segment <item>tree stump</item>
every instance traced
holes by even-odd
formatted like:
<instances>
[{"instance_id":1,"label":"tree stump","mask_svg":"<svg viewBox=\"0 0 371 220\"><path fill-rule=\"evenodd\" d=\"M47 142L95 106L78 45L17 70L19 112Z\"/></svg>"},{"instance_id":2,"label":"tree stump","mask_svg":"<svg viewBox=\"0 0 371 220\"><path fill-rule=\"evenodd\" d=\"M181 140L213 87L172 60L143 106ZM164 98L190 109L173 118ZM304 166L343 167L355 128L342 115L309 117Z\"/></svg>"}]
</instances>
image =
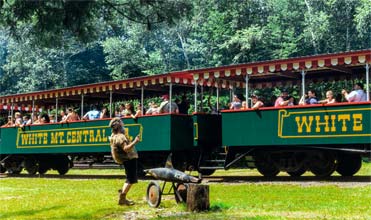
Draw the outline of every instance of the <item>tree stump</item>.
<instances>
[{"instance_id":1,"label":"tree stump","mask_svg":"<svg viewBox=\"0 0 371 220\"><path fill-rule=\"evenodd\" d=\"M209 197L209 186L207 185L193 184L188 184L187 197L187 210L190 211L194 211L198 212L206 210L208 210L210 206Z\"/></svg>"}]
</instances>

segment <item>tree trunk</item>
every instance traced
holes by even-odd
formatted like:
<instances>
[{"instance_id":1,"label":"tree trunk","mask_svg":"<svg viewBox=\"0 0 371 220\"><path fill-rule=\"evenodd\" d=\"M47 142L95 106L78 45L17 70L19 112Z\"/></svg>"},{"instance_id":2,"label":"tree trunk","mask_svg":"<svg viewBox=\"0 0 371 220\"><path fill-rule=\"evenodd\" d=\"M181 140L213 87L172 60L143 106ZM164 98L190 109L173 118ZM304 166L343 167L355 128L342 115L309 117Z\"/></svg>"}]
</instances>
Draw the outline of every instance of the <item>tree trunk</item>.
<instances>
[{"instance_id":1,"label":"tree trunk","mask_svg":"<svg viewBox=\"0 0 371 220\"><path fill-rule=\"evenodd\" d=\"M194 211L199 212L201 211L208 210L210 206L209 197L209 186L207 185L193 184L188 184L187 199L187 210L190 211Z\"/></svg>"}]
</instances>

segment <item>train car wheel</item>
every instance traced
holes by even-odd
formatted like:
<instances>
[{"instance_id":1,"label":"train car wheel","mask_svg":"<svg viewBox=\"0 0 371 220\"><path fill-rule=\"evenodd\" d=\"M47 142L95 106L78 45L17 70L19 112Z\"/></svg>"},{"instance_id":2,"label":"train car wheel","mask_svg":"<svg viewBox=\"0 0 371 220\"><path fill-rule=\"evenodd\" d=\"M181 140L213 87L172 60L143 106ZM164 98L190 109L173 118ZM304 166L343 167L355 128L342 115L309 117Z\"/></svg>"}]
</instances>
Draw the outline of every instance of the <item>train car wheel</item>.
<instances>
[{"instance_id":1,"label":"train car wheel","mask_svg":"<svg viewBox=\"0 0 371 220\"><path fill-rule=\"evenodd\" d=\"M67 163L61 163L63 164L58 164L57 170L60 175L63 175L67 173L69 169L69 164Z\"/></svg>"},{"instance_id":2,"label":"train car wheel","mask_svg":"<svg viewBox=\"0 0 371 220\"><path fill-rule=\"evenodd\" d=\"M23 169L21 165L21 161L9 161L11 162L6 161L5 164L5 168L8 172L10 174L20 174L22 170Z\"/></svg>"},{"instance_id":3,"label":"train car wheel","mask_svg":"<svg viewBox=\"0 0 371 220\"><path fill-rule=\"evenodd\" d=\"M25 161L25 170L29 173L27 174L34 175L36 174L38 170L38 166L37 165L36 160L35 160L32 158L27 158Z\"/></svg>"},{"instance_id":4,"label":"train car wheel","mask_svg":"<svg viewBox=\"0 0 371 220\"><path fill-rule=\"evenodd\" d=\"M0 173L5 173L6 171L5 167L1 164L0 165Z\"/></svg>"},{"instance_id":5,"label":"train car wheel","mask_svg":"<svg viewBox=\"0 0 371 220\"><path fill-rule=\"evenodd\" d=\"M301 167L297 170L295 171L288 171L287 173L292 177L299 177L303 175L307 170L307 168L303 166Z\"/></svg>"},{"instance_id":6,"label":"train car wheel","mask_svg":"<svg viewBox=\"0 0 371 220\"><path fill-rule=\"evenodd\" d=\"M213 173L217 170L213 169L202 169L198 171L202 174L202 175L209 176L213 174L215 174Z\"/></svg>"},{"instance_id":7,"label":"train car wheel","mask_svg":"<svg viewBox=\"0 0 371 220\"><path fill-rule=\"evenodd\" d=\"M39 162L38 173L42 175L44 175L49 169L49 167L47 163L45 162Z\"/></svg>"},{"instance_id":8,"label":"train car wheel","mask_svg":"<svg viewBox=\"0 0 371 220\"><path fill-rule=\"evenodd\" d=\"M312 173L316 176L321 177L326 177L331 175L336 169L335 156L334 157L333 153L327 152L318 152L312 159L310 162L309 168Z\"/></svg>"},{"instance_id":9,"label":"train car wheel","mask_svg":"<svg viewBox=\"0 0 371 220\"><path fill-rule=\"evenodd\" d=\"M158 183L156 182L151 181L147 187L146 196L147 204L148 202L149 206L156 208L160 205L161 201L162 192L160 187Z\"/></svg>"},{"instance_id":10,"label":"train car wheel","mask_svg":"<svg viewBox=\"0 0 371 220\"><path fill-rule=\"evenodd\" d=\"M187 186L187 184L179 183L176 185L175 194L175 199L177 203L186 203L187 199L188 184Z\"/></svg>"},{"instance_id":11,"label":"train car wheel","mask_svg":"<svg viewBox=\"0 0 371 220\"><path fill-rule=\"evenodd\" d=\"M352 154L341 154L338 159L338 165L336 170L340 175L345 176L352 176L359 171L362 165L362 160L360 155Z\"/></svg>"},{"instance_id":12,"label":"train car wheel","mask_svg":"<svg viewBox=\"0 0 371 220\"><path fill-rule=\"evenodd\" d=\"M269 156L267 155L260 155L254 157L256 167L260 174L261 173L263 176L268 177L275 177L280 172L279 170L269 158Z\"/></svg>"}]
</instances>

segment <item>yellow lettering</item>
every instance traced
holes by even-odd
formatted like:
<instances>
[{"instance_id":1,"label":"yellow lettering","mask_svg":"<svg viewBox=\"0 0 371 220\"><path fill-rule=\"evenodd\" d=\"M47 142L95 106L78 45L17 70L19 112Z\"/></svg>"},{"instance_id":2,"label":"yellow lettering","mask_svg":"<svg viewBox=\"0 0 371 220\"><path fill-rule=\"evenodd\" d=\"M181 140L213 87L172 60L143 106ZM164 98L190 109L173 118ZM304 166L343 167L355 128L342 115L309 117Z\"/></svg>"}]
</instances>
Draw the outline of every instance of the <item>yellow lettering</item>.
<instances>
[{"instance_id":1,"label":"yellow lettering","mask_svg":"<svg viewBox=\"0 0 371 220\"><path fill-rule=\"evenodd\" d=\"M102 132L102 142L107 142L108 140L108 139L105 133L105 129L103 129Z\"/></svg>"},{"instance_id":2,"label":"yellow lettering","mask_svg":"<svg viewBox=\"0 0 371 220\"><path fill-rule=\"evenodd\" d=\"M58 132L53 132L55 133L51 133L51 144L58 144Z\"/></svg>"},{"instance_id":3,"label":"yellow lettering","mask_svg":"<svg viewBox=\"0 0 371 220\"><path fill-rule=\"evenodd\" d=\"M320 116L315 116L316 124L316 132L321 132L321 130L320 126L324 125L325 127L324 131L327 132L331 131L330 130L328 120L329 120L329 116L327 115L325 115L324 118L325 122L320 122Z\"/></svg>"},{"instance_id":4,"label":"yellow lettering","mask_svg":"<svg viewBox=\"0 0 371 220\"><path fill-rule=\"evenodd\" d=\"M95 142L101 142L102 141L101 132L100 134L100 129L98 129L97 132L95 140Z\"/></svg>"},{"instance_id":5,"label":"yellow lettering","mask_svg":"<svg viewBox=\"0 0 371 220\"><path fill-rule=\"evenodd\" d=\"M45 132L43 134L43 144L46 145L48 144L48 134L49 133Z\"/></svg>"},{"instance_id":6,"label":"yellow lettering","mask_svg":"<svg viewBox=\"0 0 371 220\"><path fill-rule=\"evenodd\" d=\"M62 132L58 132L59 142L59 144L64 144L65 143L64 136L64 132L60 131Z\"/></svg>"},{"instance_id":7,"label":"yellow lettering","mask_svg":"<svg viewBox=\"0 0 371 220\"><path fill-rule=\"evenodd\" d=\"M331 115L331 124L332 124L331 128L331 132L336 132L336 128L335 125L336 121L335 123L336 117L336 115Z\"/></svg>"},{"instance_id":8,"label":"yellow lettering","mask_svg":"<svg viewBox=\"0 0 371 220\"><path fill-rule=\"evenodd\" d=\"M29 135L27 134L21 134L21 141L22 145L27 145L29 140Z\"/></svg>"},{"instance_id":9,"label":"yellow lettering","mask_svg":"<svg viewBox=\"0 0 371 220\"><path fill-rule=\"evenodd\" d=\"M67 135L66 139L68 144L72 143L71 142L71 131L68 131L66 137Z\"/></svg>"},{"instance_id":10,"label":"yellow lettering","mask_svg":"<svg viewBox=\"0 0 371 220\"><path fill-rule=\"evenodd\" d=\"M90 143L91 143L95 142L94 137L94 130L89 130L89 137L90 135L89 139Z\"/></svg>"},{"instance_id":11,"label":"yellow lettering","mask_svg":"<svg viewBox=\"0 0 371 220\"><path fill-rule=\"evenodd\" d=\"M84 138L84 143L87 143L88 141L87 137L89 133L89 131L88 130L84 130L83 132Z\"/></svg>"},{"instance_id":12,"label":"yellow lettering","mask_svg":"<svg viewBox=\"0 0 371 220\"><path fill-rule=\"evenodd\" d=\"M350 115L348 114L339 114L338 117L338 121L342 121L342 130L343 132L347 131L347 128L346 121L350 121Z\"/></svg>"},{"instance_id":13,"label":"yellow lettering","mask_svg":"<svg viewBox=\"0 0 371 220\"><path fill-rule=\"evenodd\" d=\"M295 120L297 124L298 128L298 133L302 133L303 131L303 127L305 124L306 130L306 132L309 133L311 132L311 128L313 119L313 116L309 116L308 118L309 120L309 124L307 121L307 116L302 116L302 121L300 124L300 117L298 116L299 117L295 117ZM126 131L125 132L126 134Z\"/></svg>"},{"instance_id":14,"label":"yellow lettering","mask_svg":"<svg viewBox=\"0 0 371 220\"><path fill-rule=\"evenodd\" d=\"M76 143L81 143L82 141L82 137L83 131L77 131L76 134Z\"/></svg>"},{"instance_id":15,"label":"yellow lettering","mask_svg":"<svg viewBox=\"0 0 371 220\"><path fill-rule=\"evenodd\" d=\"M76 131L72 131L71 133L72 137L72 141L71 139L72 143L76 143Z\"/></svg>"},{"instance_id":16,"label":"yellow lettering","mask_svg":"<svg viewBox=\"0 0 371 220\"><path fill-rule=\"evenodd\" d=\"M353 131L362 131L363 129L362 121L363 115L361 114L353 114Z\"/></svg>"},{"instance_id":17,"label":"yellow lettering","mask_svg":"<svg viewBox=\"0 0 371 220\"><path fill-rule=\"evenodd\" d=\"M35 145L37 142L37 138L36 134L32 134L32 145Z\"/></svg>"}]
</instances>

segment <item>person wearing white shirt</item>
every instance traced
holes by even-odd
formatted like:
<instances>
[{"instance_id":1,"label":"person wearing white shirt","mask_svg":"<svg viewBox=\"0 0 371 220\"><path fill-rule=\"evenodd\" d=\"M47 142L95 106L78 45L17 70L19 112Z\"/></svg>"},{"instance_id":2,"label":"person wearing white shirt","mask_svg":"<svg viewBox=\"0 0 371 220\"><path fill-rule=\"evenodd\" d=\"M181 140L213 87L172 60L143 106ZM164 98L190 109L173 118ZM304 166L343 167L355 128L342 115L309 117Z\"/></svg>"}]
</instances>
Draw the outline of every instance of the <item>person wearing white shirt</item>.
<instances>
[{"instance_id":1,"label":"person wearing white shirt","mask_svg":"<svg viewBox=\"0 0 371 220\"><path fill-rule=\"evenodd\" d=\"M344 89L343 88L342 93L347 101L350 102L361 102L366 101L366 94L363 89L363 84L361 83L357 83L354 85L354 89L353 91L349 93Z\"/></svg>"}]
</instances>

